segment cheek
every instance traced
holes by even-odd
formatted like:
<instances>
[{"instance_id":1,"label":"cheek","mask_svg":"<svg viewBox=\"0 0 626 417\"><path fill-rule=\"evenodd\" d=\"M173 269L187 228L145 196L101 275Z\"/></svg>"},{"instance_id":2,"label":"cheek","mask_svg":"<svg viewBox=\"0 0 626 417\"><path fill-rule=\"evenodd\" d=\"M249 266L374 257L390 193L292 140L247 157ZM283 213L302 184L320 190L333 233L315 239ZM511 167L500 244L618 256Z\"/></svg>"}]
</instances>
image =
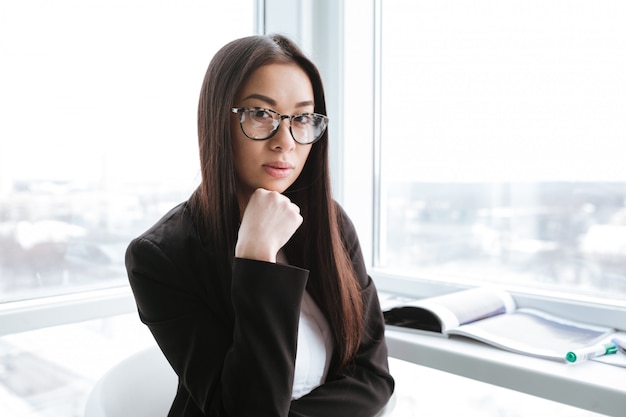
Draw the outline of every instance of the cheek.
<instances>
[{"instance_id":1,"label":"cheek","mask_svg":"<svg viewBox=\"0 0 626 417\"><path fill-rule=\"evenodd\" d=\"M306 161L307 161L312 149L312 146L310 145L306 146L299 149L299 158L301 161L303 166Z\"/></svg>"}]
</instances>

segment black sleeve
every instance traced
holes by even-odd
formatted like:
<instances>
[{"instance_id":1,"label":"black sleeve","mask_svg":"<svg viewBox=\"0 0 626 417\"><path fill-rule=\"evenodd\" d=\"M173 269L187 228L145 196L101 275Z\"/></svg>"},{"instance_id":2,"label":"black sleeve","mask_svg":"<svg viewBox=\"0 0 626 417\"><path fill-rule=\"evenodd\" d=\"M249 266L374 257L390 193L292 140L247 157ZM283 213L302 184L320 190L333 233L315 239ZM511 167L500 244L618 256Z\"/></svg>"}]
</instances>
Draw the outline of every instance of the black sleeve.
<instances>
[{"instance_id":1,"label":"black sleeve","mask_svg":"<svg viewBox=\"0 0 626 417\"><path fill-rule=\"evenodd\" d=\"M394 389L394 382L388 370L387 348L384 338L384 323L375 285L367 274L357 235L353 225L345 213L339 209L342 230L342 236L351 258L361 285L364 311L364 328L362 341L356 357L344 372L297 400L293 401L289 416L298 417L347 416L354 417L371 417L376 415L387 403Z\"/></svg>"},{"instance_id":2,"label":"black sleeve","mask_svg":"<svg viewBox=\"0 0 626 417\"><path fill-rule=\"evenodd\" d=\"M300 305L308 277L308 271L285 265L240 259L233 260L231 295L234 322L222 311L213 307L207 300L200 287L194 288L184 267L180 267L153 242L146 239L138 239L132 242L127 252L127 266L129 277L141 319L149 328L180 380L179 389L169 416L222 416L226 417L265 416L287 416L291 400ZM197 279L219 279L219 277L206 276Z\"/></svg>"}]
</instances>

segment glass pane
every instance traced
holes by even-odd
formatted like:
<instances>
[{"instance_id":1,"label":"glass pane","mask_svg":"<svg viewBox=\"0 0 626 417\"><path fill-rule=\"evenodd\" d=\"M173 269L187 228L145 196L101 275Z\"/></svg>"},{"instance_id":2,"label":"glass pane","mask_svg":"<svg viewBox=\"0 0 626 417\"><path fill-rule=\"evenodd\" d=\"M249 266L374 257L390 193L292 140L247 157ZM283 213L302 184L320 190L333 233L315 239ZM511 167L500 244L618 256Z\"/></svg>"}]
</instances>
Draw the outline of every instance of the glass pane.
<instances>
[{"instance_id":1,"label":"glass pane","mask_svg":"<svg viewBox=\"0 0 626 417\"><path fill-rule=\"evenodd\" d=\"M173 205L187 198L199 181L196 126L197 100L204 72L214 52L229 40L253 33L254 1L214 2L195 0L168 2L111 0L104 2L65 0L53 2L30 0L0 3L0 208L0 302L126 283L123 255L129 240L153 223Z\"/></svg>"},{"instance_id":2,"label":"glass pane","mask_svg":"<svg viewBox=\"0 0 626 417\"><path fill-rule=\"evenodd\" d=\"M567 293L624 299L626 292L626 172L623 161L623 142L626 135L626 25L626 4L620 2L566 1L496 2L492 1L454 2L382 1L382 199L384 203L382 220L381 265L422 277L498 283L556 290Z\"/></svg>"}]
</instances>

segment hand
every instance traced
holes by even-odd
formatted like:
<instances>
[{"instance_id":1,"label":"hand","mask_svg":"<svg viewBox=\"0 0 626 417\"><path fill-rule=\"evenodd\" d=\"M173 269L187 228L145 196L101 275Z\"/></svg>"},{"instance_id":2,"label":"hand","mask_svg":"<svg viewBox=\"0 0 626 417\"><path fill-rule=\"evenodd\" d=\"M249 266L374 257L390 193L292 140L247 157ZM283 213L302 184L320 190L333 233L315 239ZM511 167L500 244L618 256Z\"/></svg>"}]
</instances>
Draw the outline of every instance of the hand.
<instances>
[{"instance_id":1,"label":"hand","mask_svg":"<svg viewBox=\"0 0 626 417\"><path fill-rule=\"evenodd\" d=\"M259 188L252 195L245 209L239 231L235 252L236 257L272 262L276 262L277 253L293 235L303 221L299 207L294 204L285 196L277 192Z\"/></svg>"}]
</instances>

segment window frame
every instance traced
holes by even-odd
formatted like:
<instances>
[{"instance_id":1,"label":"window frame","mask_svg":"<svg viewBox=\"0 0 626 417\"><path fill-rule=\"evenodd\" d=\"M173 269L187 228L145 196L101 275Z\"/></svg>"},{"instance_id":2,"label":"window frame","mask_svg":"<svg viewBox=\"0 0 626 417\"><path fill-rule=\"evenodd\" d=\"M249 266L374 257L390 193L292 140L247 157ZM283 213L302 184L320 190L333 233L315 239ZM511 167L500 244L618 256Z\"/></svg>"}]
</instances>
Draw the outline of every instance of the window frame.
<instances>
[{"instance_id":1,"label":"window frame","mask_svg":"<svg viewBox=\"0 0 626 417\"><path fill-rule=\"evenodd\" d=\"M369 18L362 19L358 26L348 28L358 33L344 34L346 39L360 39L364 44L368 38L371 46L366 54L362 49L350 54L351 48L344 46L344 60L350 61L371 79L372 89L351 85L349 79L342 74L336 75L344 79L343 103L346 108L370 106L372 122L369 133L362 133L363 129L345 108L344 129L340 138L332 138L343 142L342 147L346 149L368 148L371 165L365 169L346 156L339 176L335 180L341 182L342 193L337 197L351 217L358 231L368 269L381 291L401 294L412 297L423 298L463 289L471 286L460 282L448 281L444 282L425 276L405 276L377 266L382 255L377 247L384 232L384 225L380 220L384 214L384 205L381 199L383 183L381 179L380 162L381 158L380 107L381 83L380 41L382 0L364 0L357 5L353 2L344 2L344 14L348 15L357 9L370 8L372 12ZM573 320L580 320L625 330L626 316L626 303L615 300L608 300L602 304L583 296L564 298L549 292L530 288L511 290L519 306L537 308L560 315ZM367 185L353 188L358 183ZM354 89L362 90L355 95ZM364 200L370 205L364 207ZM369 181L363 181L364 177L368 177Z\"/></svg>"}]
</instances>

